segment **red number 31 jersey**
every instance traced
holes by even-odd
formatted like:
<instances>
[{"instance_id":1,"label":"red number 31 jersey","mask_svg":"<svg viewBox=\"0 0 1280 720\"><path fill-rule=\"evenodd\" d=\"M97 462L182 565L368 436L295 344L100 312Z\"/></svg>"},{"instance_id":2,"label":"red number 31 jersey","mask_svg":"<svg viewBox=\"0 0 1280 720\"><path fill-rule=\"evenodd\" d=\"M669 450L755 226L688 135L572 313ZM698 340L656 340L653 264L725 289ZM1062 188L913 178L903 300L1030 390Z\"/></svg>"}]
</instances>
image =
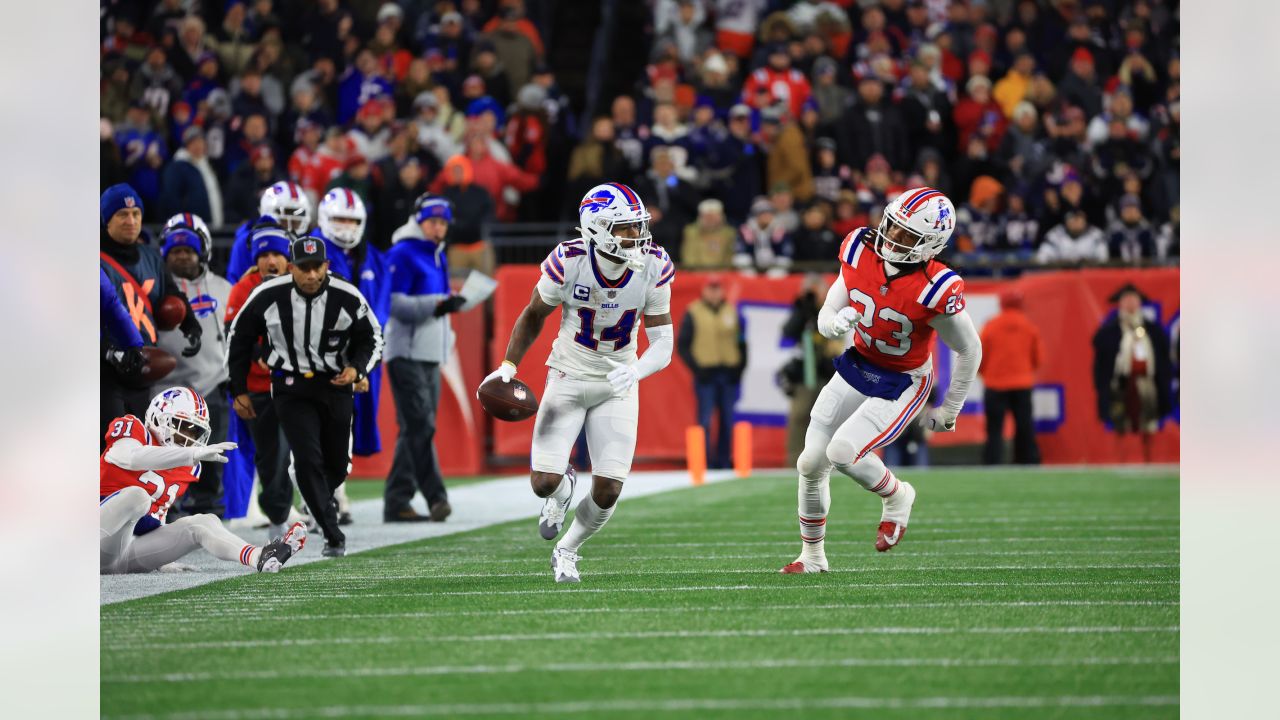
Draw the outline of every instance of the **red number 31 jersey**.
<instances>
[{"instance_id":1,"label":"red number 31 jersey","mask_svg":"<svg viewBox=\"0 0 1280 720\"><path fill-rule=\"evenodd\" d=\"M848 290L850 306L861 314L861 321L855 327L855 348L866 360L885 369L902 372L918 368L929 360L935 330L927 323L939 314L955 314L964 309L964 280L956 273L938 261L930 260L922 271L910 271L890 278L886 273L886 263L865 240L869 229L864 227L849 234L842 243L839 254L841 275Z\"/></svg>"},{"instance_id":2,"label":"red number 31 jersey","mask_svg":"<svg viewBox=\"0 0 1280 720\"><path fill-rule=\"evenodd\" d=\"M114 444L125 438L134 440L145 446L157 445L143 421L130 414L115 419L109 424L106 434L107 449L100 458L100 499L124 488L136 486L145 489L153 500L147 514L163 525L169 508L185 491L188 485L197 481L199 476L199 464L164 470L127 470L109 462L107 456Z\"/></svg>"}]
</instances>

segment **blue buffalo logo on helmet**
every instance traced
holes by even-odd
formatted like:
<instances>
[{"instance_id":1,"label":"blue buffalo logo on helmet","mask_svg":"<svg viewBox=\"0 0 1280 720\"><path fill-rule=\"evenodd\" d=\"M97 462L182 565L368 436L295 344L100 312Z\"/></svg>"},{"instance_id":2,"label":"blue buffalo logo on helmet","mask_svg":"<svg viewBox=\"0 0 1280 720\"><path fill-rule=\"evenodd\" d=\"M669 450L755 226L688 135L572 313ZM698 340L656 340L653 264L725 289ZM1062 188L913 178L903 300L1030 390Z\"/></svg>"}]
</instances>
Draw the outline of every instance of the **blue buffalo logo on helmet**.
<instances>
[{"instance_id":1,"label":"blue buffalo logo on helmet","mask_svg":"<svg viewBox=\"0 0 1280 720\"><path fill-rule=\"evenodd\" d=\"M615 196L607 190L601 190L583 199L580 205L580 213L584 210L588 210L593 213L597 213L602 209L607 207L614 201Z\"/></svg>"}]
</instances>

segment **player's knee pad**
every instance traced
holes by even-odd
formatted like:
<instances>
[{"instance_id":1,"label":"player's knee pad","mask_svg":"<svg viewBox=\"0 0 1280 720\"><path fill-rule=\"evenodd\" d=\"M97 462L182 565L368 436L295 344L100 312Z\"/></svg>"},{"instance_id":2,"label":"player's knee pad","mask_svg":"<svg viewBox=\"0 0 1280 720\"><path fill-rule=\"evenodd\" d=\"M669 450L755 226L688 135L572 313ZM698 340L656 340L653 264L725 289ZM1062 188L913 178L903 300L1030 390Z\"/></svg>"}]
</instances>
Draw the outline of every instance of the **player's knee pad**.
<instances>
[{"instance_id":1,"label":"player's knee pad","mask_svg":"<svg viewBox=\"0 0 1280 720\"><path fill-rule=\"evenodd\" d=\"M855 462L858 458L858 450L850 441L839 438L833 438L829 443L826 449L826 457L829 462L836 466L849 465Z\"/></svg>"},{"instance_id":2,"label":"player's knee pad","mask_svg":"<svg viewBox=\"0 0 1280 720\"><path fill-rule=\"evenodd\" d=\"M807 447L798 456L796 467L800 477L816 479L825 475L831 466L827 458L824 450Z\"/></svg>"}]
</instances>

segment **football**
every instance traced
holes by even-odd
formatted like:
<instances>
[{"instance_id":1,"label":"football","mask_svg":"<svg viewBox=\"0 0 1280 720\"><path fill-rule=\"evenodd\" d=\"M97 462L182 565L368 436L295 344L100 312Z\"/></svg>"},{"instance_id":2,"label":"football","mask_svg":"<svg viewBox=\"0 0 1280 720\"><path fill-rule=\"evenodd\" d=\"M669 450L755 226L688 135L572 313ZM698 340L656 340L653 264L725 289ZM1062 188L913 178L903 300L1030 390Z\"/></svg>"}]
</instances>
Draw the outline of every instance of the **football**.
<instances>
[{"instance_id":1,"label":"football","mask_svg":"<svg viewBox=\"0 0 1280 720\"><path fill-rule=\"evenodd\" d=\"M175 357L170 353L158 347L150 346L140 348L145 361L140 374L143 380L153 384L161 380L171 373L176 367L177 362Z\"/></svg>"},{"instance_id":2,"label":"football","mask_svg":"<svg viewBox=\"0 0 1280 720\"><path fill-rule=\"evenodd\" d=\"M167 294L155 308L154 312L157 330L172 330L178 327L185 318L186 307L180 298Z\"/></svg>"},{"instance_id":3,"label":"football","mask_svg":"<svg viewBox=\"0 0 1280 720\"><path fill-rule=\"evenodd\" d=\"M537 413L538 401L532 390L520 380L513 378L509 383L505 383L499 378L493 378L479 387L478 396L482 406L487 413L496 419L511 422L524 421Z\"/></svg>"}]
</instances>

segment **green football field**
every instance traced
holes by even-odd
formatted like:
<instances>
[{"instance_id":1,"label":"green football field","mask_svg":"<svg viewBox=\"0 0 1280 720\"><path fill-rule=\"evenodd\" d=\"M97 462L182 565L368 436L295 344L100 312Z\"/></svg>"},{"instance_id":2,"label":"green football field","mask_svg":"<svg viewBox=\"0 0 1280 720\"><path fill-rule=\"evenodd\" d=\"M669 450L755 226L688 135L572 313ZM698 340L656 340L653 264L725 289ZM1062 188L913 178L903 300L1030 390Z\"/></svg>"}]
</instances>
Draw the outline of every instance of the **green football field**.
<instances>
[{"instance_id":1,"label":"green football field","mask_svg":"<svg viewBox=\"0 0 1280 720\"><path fill-rule=\"evenodd\" d=\"M537 537L534 519L392 547L261 576L248 575L187 590L101 608L101 706L104 717L261 718L395 717L764 718L1178 718L1179 587L1178 480L1174 472L902 471L920 492L904 545L882 556L872 548L881 502L842 477L833 478L827 547L832 573L784 577L776 571L799 551L794 476L758 476L622 502L609 525L583 548L581 585L556 586L549 573L550 544Z\"/></svg>"}]
</instances>

